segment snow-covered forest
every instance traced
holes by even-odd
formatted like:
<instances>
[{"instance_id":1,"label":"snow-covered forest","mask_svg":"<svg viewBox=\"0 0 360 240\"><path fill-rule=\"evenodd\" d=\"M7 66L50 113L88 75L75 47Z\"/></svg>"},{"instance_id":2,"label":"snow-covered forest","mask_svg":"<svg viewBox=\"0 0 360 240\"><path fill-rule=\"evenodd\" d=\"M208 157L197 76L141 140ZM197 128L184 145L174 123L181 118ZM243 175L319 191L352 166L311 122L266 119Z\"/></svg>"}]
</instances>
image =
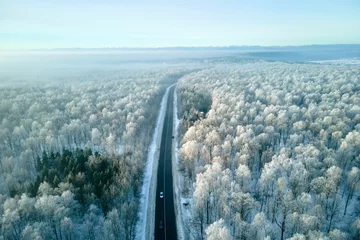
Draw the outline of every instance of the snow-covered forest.
<instances>
[{"instance_id":1,"label":"snow-covered forest","mask_svg":"<svg viewBox=\"0 0 360 240\"><path fill-rule=\"evenodd\" d=\"M177 85L177 111L180 119L178 161L180 195L182 224L185 239L331 239L359 239L360 233L360 69L352 65L296 64L250 60L233 63L224 60L197 65L196 72L188 73L189 66L125 70L103 74L96 74L64 80L26 82L13 85L5 82L0 88L0 240L35 239L69 240L74 239L134 239L139 215L139 201L150 143L166 88L182 75Z\"/></svg>"},{"instance_id":2,"label":"snow-covered forest","mask_svg":"<svg viewBox=\"0 0 360 240\"><path fill-rule=\"evenodd\" d=\"M135 226L137 219L139 194L148 149L160 106L160 102L167 86L173 81L172 76L178 74L179 70L161 69L159 70L146 70L126 71L98 76L88 77L72 82L63 83L59 81L46 82L34 84L30 82L13 86L8 85L0 88L0 239L8 240L17 239L54 239L58 240L83 239L133 239L135 234Z\"/></svg>"},{"instance_id":3,"label":"snow-covered forest","mask_svg":"<svg viewBox=\"0 0 360 240\"><path fill-rule=\"evenodd\" d=\"M241 64L226 64L187 75L180 79L177 90L179 110L180 126L179 168L181 172L182 215L187 238L192 239L332 239L360 239L360 231L360 69L355 66L341 66L310 64L271 63L259 61L255 63Z\"/></svg>"}]
</instances>

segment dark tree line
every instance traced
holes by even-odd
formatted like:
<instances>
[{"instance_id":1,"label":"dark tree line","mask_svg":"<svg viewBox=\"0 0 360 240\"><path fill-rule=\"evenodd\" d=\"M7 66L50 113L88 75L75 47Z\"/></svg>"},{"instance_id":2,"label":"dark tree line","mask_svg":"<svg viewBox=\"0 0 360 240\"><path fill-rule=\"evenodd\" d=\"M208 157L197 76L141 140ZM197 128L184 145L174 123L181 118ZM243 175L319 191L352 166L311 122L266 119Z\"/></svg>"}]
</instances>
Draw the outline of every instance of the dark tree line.
<instances>
[{"instance_id":1,"label":"dark tree line","mask_svg":"<svg viewBox=\"0 0 360 240\"><path fill-rule=\"evenodd\" d=\"M121 156L116 159L112 159L107 156L101 156L98 152L92 153L91 149L87 148L83 149L78 149L74 152L64 149L62 153L52 153L49 155L45 152L43 152L42 157L38 157L36 167L38 175L35 182L31 183L26 192L28 193L30 197L36 197L40 183L47 182L52 188L56 188L62 182L74 185L75 199L79 201L84 207L95 203L101 207L105 213L108 211L111 203L111 198L109 190L112 184L116 181L115 178L121 175L123 171L128 171L130 167L125 164L120 169L118 164L114 164L114 161L122 161ZM117 188L128 189L130 186L120 186ZM134 189L134 193L136 193L137 189ZM127 155L131 155L131 153L127 153Z\"/></svg>"}]
</instances>

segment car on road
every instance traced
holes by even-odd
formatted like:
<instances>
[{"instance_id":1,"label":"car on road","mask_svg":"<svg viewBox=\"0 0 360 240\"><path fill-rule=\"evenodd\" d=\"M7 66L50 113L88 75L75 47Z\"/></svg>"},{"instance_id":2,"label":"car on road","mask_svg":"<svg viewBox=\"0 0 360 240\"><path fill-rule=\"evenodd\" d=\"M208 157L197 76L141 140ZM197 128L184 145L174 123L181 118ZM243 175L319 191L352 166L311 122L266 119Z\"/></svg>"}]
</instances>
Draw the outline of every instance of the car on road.
<instances>
[{"instance_id":1,"label":"car on road","mask_svg":"<svg viewBox=\"0 0 360 240\"><path fill-rule=\"evenodd\" d=\"M163 229L164 225L163 227L163 222L164 221L160 220L159 225L159 229Z\"/></svg>"},{"instance_id":2,"label":"car on road","mask_svg":"<svg viewBox=\"0 0 360 240\"><path fill-rule=\"evenodd\" d=\"M163 192L160 192L160 198L163 198L164 197Z\"/></svg>"}]
</instances>

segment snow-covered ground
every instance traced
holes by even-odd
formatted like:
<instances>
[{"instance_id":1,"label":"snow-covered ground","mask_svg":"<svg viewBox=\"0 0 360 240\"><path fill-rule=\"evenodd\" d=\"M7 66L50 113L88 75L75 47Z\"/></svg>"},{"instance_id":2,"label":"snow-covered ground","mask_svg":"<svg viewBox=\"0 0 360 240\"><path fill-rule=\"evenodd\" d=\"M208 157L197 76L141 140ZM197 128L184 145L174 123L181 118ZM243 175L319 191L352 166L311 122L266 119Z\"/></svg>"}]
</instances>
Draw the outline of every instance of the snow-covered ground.
<instances>
[{"instance_id":1,"label":"snow-covered ground","mask_svg":"<svg viewBox=\"0 0 360 240\"><path fill-rule=\"evenodd\" d=\"M178 170L178 151L179 147L178 136L178 132L180 124L180 119L178 119L177 98L176 88L175 90L174 95L173 109L174 107L173 116L173 131L174 139L172 147L172 163L173 161L172 168L173 175L174 191L174 200L176 220L177 227L177 231L178 239L180 240L184 239L188 239L187 234L185 234L183 224L183 214L181 200L181 191L179 181L181 178L180 173Z\"/></svg>"},{"instance_id":2,"label":"snow-covered ground","mask_svg":"<svg viewBox=\"0 0 360 240\"><path fill-rule=\"evenodd\" d=\"M138 214L139 218L136 228L136 240L146 240L153 239L154 233L154 227L155 227L153 219L155 215L156 186L157 168L158 170L159 151L164 121L165 117L167 101L170 88L175 85L172 85L167 88L165 93L162 99L158 117L155 130L153 134L152 141L149 150L145 171L143 184L141 192L139 212Z\"/></svg>"},{"instance_id":3,"label":"snow-covered ground","mask_svg":"<svg viewBox=\"0 0 360 240\"><path fill-rule=\"evenodd\" d=\"M173 178L175 193L174 191L176 218L178 238L180 240L196 239L193 235L193 231L191 222L192 218L192 213L191 209L193 205L193 199L185 194L184 192L183 186L185 186L184 181L184 177L179 169L179 159L178 155L179 147L179 128L182 120L178 118L177 94L175 90L174 97L174 129L173 133L175 134L175 143L173 146L173 155L175 158L175 164L173 164Z\"/></svg>"}]
</instances>

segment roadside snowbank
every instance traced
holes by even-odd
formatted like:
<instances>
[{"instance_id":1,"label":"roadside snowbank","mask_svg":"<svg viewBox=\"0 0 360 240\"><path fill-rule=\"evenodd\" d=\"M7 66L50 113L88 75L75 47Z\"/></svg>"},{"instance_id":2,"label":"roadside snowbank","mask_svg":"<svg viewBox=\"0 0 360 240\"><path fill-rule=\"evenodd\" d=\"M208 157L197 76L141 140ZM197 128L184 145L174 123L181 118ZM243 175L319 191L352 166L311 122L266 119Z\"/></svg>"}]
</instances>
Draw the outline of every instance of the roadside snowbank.
<instances>
[{"instance_id":1,"label":"roadside snowbank","mask_svg":"<svg viewBox=\"0 0 360 240\"><path fill-rule=\"evenodd\" d=\"M177 97L176 88L174 92L173 113L173 132L174 138L172 148L172 166L174 189L174 198L175 210L177 230L177 235L179 240L186 239L184 231L183 224L183 217L181 206L182 208L181 201L181 196L179 180L178 175L179 177L178 164L178 150L179 146L178 139L178 131L180 123L180 121L178 118Z\"/></svg>"},{"instance_id":2,"label":"roadside snowbank","mask_svg":"<svg viewBox=\"0 0 360 240\"><path fill-rule=\"evenodd\" d=\"M136 228L136 240L146 240L153 239L154 235L154 230L155 226L153 221L155 214L156 186L157 168L158 170L159 151L164 121L165 118L166 108L169 93L169 89L175 85L175 83L167 88L164 95L162 99L158 117L152 139L149 149L145 171L144 175L144 179L142 188L141 193L138 217L139 217Z\"/></svg>"},{"instance_id":3,"label":"roadside snowbank","mask_svg":"<svg viewBox=\"0 0 360 240\"><path fill-rule=\"evenodd\" d=\"M194 239L198 238L194 234L193 224L191 224L192 220L192 213L193 199L189 195L184 193L183 186L185 186L184 181L185 181L184 177L182 173L179 169L179 161L178 152L180 147L179 144L179 128L182 120L178 118L177 94L175 88L174 97L174 115L173 120L174 128L173 132L175 137L173 147L173 155L175 159L172 166L174 187L174 199L176 216L177 232L179 240L185 240Z\"/></svg>"}]
</instances>

